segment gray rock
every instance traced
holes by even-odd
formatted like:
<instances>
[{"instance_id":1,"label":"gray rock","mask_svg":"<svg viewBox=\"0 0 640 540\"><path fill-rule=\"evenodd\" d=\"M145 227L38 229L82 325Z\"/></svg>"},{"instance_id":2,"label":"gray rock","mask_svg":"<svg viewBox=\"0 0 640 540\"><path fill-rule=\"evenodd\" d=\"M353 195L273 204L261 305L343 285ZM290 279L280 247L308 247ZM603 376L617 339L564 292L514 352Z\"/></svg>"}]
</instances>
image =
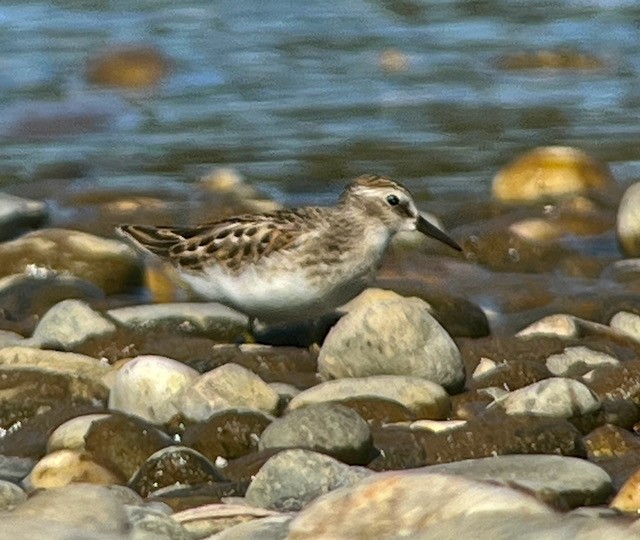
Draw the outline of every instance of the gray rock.
<instances>
[{"instance_id":1,"label":"gray rock","mask_svg":"<svg viewBox=\"0 0 640 540\"><path fill-rule=\"evenodd\" d=\"M409 375L433 381L449 389L457 389L464 381L464 366L458 349L450 336L429 312L429 305L416 298L402 298L395 300L377 301L357 307L344 316L332 329L323 344L318 359L318 371L325 379L335 379L347 377L363 377L377 375Z\"/></svg>"},{"instance_id":2,"label":"gray rock","mask_svg":"<svg viewBox=\"0 0 640 540\"><path fill-rule=\"evenodd\" d=\"M376 473L352 486L336 490L321 497L302 510L290 524L289 540L297 540L323 538L352 538L391 539L426 532L429 527L448 519L463 521L473 515L497 514L503 517L511 512L524 514L545 516L554 515L549 507L532 496L515 489L452 475L424 472L424 469ZM468 530L461 538L475 538L472 530Z\"/></svg>"},{"instance_id":3,"label":"gray rock","mask_svg":"<svg viewBox=\"0 0 640 540\"><path fill-rule=\"evenodd\" d=\"M579 458L551 455L535 455L508 455L466 460L427 467L420 469L429 472L459 475L469 478L493 481L521 487L528 491L535 493L545 500L550 500L551 496L573 508L584 505L606 504L613 490L610 476L597 465Z\"/></svg>"},{"instance_id":4,"label":"gray rock","mask_svg":"<svg viewBox=\"0 0 640 540\"><path fill-rule=\"evenodd\" d=\"M71 299L60 302L47 311L38 324L29 341L29 345L44 348L52 348L66 350L72 349L92 337L102 337L114 333L117 328L115 324L91 308L85 301Z\"/></svg>"},{"instance_id":5,"label":"gray rock","mask_svg":"<svg viewBox=\"0 0 640 540\"><path fill-rule=\"evenodd\" d=\"M560 377L567 376L579 376L593 369L603 366L620 364L619 360L607 354L582 346L566 347L563 352L549 356L546 361L546 366L552 374Z\"/></svg>"},{"instance_id":6,"label":"gray rock","mask_svg":"<svg viewBox=\"0 0 640 540\"><path fill-rule=\"evenodd\" d=\"M170 421L179 412L175 402L180 394L187 388L193 384L200 374L194 369L180 362L160 356L144 355L135 358L125 364L115 375L109 398L109 408L140 417L153 423L160 424Z\"/></svg>"},{"instance_id":7,"label":"gray rock","mask_svg":"<svg viewBox=\"0 0 640 540\"><path fill-rule=\"evenodd\" d=\"M11 512L0 516L0 538L14 540L38 540L42 539L53 540L130 540L129 534L124 532L118 533L106 533L97 531L90 525L81 526L62 523L49 519L40 518L35 516L26 519Z\"/></svg>"},{"instance_id":8,"label":"gray rock","mask_svg":"<svg viewBox=\"0 0 640 540\"><path fill-rule=\"evenodd\" d=\"M540 381L509 393L495 402L503 407L508 414L521 414L569 418L583 415L597 411L601 408L601 402L591 389L582 383L572 379L555 377Z\"/></svg>"},{"instance_id":9,"label":"gray rock","mask_svg":"<svg viewBox=\"0 0 640 540\"><path fill-rule=\"evenodd\" d=\"M20 457L16 456L8 456L0 454L0 480L5 480L10 482L17 483L26 477L36 464L38 462L31 458Z\"/></svg>"},{"instance_id":10,"label":"gray rock","mask_svg":"<svg viewBox=\"0 0 640 540\"><path fill-rule=\"evenodd\" d=\"M21 335L17 333L10 331L0 330L0 348L10 347L17 346L23 346L29 342Z\"/></svg>"},{"instance_id":11,"label":"gray rock","mask_svg":"<svg viewBox=\"0 0 640 540\"><path fill-rule=\"evenodd\" d=\"M196 421L207 420L214 412L224 409L242 407L254 409L273 415L277 409L279 398L278 394L272 389L258 376L252 372L236 364L229 363L214 369L202 375L189 387L182 392L178 399L178 410L189 419Z\"/></svg>"},{"instance_id":12,"label":"gray rock","mask_svg":"<svg viewBox=\"0 0 640 540\"><path fill-rule=\"evenodd\" d=\"M117 495L102 486L88 484L76 483L64 487L40 491L28 499L13 510L11 515L25 521L36 519L47 520L82 529L87 537L96 534L105 533L114 534L126 534L129 529L129 522L128 517Z\"/></svg>"},{"instance_id":13,"label":"gray rock","mask_svg":"<svg viewBox=\"0 0 640 540\"><path fill-rule=\"evenodd\" d=\"M632 337L640 342L640 316L627 312L623 311L615 314L610 321L610 327Z\"/></svg>"},{"instance_id":14,"label":"gray rock","mask_svg":"<svg viewBox=\"0 0 640 540\"><path fill-rule=\"evenodd\" d=\"M520 331L515 335L519 337L548 335L563 338L578 338L586 336L601 335L610 336L614 333L608 326L590 321L566 314L553 314L545 317L531 324Z\"/></svg>"},{"instance_id":15,"label":"gray rock","mask_svg":"<svg viewBox=\"0 0 640 540\"><path fill-rule=\"evenodd\" d=\"M288 411L304 407L310 404L331 401L338 401L356 397L371 396L397 401L415 413L421 418L442 419L446 417L450 408L450 399L447 393L440 385L421 378L402 376L383 375L361 378L339 379L322 383L302 392L293 398L288 406Z\"/></svg>"},{"instance_id":16,"label":"gray rock","mask_svg":"<svg viewBox=\"0 0 640 540\"><path fill-rule=\"evenodd\" d=\"M366 464L372 459L373 443L369 425L353 410L335 403L318 403L300 409L291 411L283 417L275 420L262 433L259 443L259 450L274 448L303 448L323 453L349 464Z\"/></svg>"},{"instance_id":17,"label":"gray rock","mask_svg":"<svg viewBox=\"0 0 640 540\"><path fill-rule=\"evenodd\" d=\"M24 490L20 487L12 482L4 480L0 480L0 511L9 510L26 500L27 496Z\"/></svg>"},{"instance_id":18,"label":"gray rock","mask_svg":"<svg viewBox=\"0 0 640 540\"><path fill-rule=\"evenodd\" d=\"M134 506L126 505L125 509L132 527L130 534L130 540L192 540L192 536L187 530L165 513L145 506Z\"/></svg>"},{"instance_id":19,"label":"gray rock","mask_svg":"<svg viewBox=\"0 0 640 540\"><path fill-rule=\"evenodd\" d=\"M154 329L158 328L171 329L176 329L183 333L203 335L226 342L233 342L248 329L248 317L232 309L217 303L191 303L185 302L134 306L109 310L107 314L123 326L134 329Z\"/></svg>"},{"instance_id":20,"label":"gray rock","mask_svg":"<svg viewBox=\"0 0 640 540\"><path fill-rule=\"evenodd\" d=\"M625 255L629 257L635 257L640 256L640 182L628 187L621 201L618 209L616 230L619 242Z\"/></svg>"},{"instance_id":21,"label":"gray rock","mask_svg":"<svg viewBox=\"0 0 640 540\"><path fill-rule=\"evenodd\" d=\"M258 519L236 525L210 538L210 540L286 540L288 533L288 526L292 518L291 516L276 516Z\"/></svg>"},{"instance_id":22,"label":"gray rock","mask_svg":"<svg viewBox=\"0 0 640 540\"><path fill-rule=\"evenodd\" d=\"M269 459L258 472L247 490L246 499L249 504L260 507L282 511L294 511L299 510L321 495L338 488L351 485L361 479L364 473L360 470L356 470L328 456L307 450L294 449L282 451Z\"/></svg>"},{"instance_id":23,"label":"gray rock","mask_svg":"<svg viewBox=\"0 0 640 540\"><path fill-rule=\"evenodd\" d=\"M39 201L22 198L4 193L0 193L0 241L4 241L15 237L23 233L27 230L40 227L48 220L48 209L46 203Z\"/></svg>"}]
</instances>

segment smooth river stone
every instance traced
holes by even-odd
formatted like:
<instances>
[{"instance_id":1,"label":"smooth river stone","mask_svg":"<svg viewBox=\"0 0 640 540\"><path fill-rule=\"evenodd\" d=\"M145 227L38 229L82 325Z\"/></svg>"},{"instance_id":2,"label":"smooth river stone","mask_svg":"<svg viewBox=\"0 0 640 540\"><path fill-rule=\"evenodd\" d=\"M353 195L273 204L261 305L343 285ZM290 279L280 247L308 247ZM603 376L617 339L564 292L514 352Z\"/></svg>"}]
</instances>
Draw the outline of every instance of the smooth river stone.
<instances>
[{"instance_id":1,"label":"smooth river stone","mask_svg":"<svg viewBox=\"0 0 640 540\"><path fill-rule=\"evenodd\" d=\"M9 239L14 238L28 230L37 228L43 225L48 219L48 209L45 202L27 199L4 193L0 193L0 241L5 241Z\"/></svg>"},{"instance_id":2,"label":"smooth river stone","mask_svg":"<svg viewBox=\"0 0 640 540\"><path fill-rule=\"evenodd\" d=\"M253 409L273 415L277 410L279 399L278 394L272 389L258 376L252 372L236 364L225 364L202 375L188 387L183 390L177 401L178 410L187 418L194 421L204 421L214 413L224 409L242 407Z\"/></svg>"},{"instance_id":3,"label":"smooth river stone","mask_svg":"<svg viewBox=\"0 0 640 540\"><path fill-rule=\"evenodd\" d=\"M167 423L179 412L175 402L184 389L190 386L200 375L196 370L170 358L149 355L136 357L125 364L120 370L116 372L109 398L109 408L138 416L150 422L157 424Z\"/></svg>"},{"instance_id":4,"label":"smooth river stone","mask_svg":"<svg viewBox=\"0 0 640 540\"><path fill-rule=\"evenodd\" d=\"M271 448L303 448L326 454L346 463L364 465L372 459L373 445L369 424L353 410L336 403L319 403L291 411L283 417L273 421L263 432L259 442L259 450L265 450Z\"/></svg>"},{"instance_id":5,"label":"smooth river stone","mask_svg":"<svg viewBox=\"0 0 640 540\"><path fill-rule=\"evenodd\" d=\"M549 356L546 361L546 366L553 375L561 377L568 376L580 376L593 369L604 366L620 364L619 360L612 356L589 348L584 346L576 346L574 347L567 347L563 352Z\"/></svg>"},{"instance_id":6,"label":"smooth river stone","mask_svg":"<svg viewBox=\"0 0 640 540\"><path fill-rule=\"evenodd\" d=\"M27 499L27 496L24 490L16 484L7 480L0 480L0 512L7 510L10 510Z\"/></svg>"},{"instance_id":7,"label":"smooth river stone","mask_svg":"<svg viewBox=\"0 0 640 540\"><path fill-rule=\"evenodd\" d=\"M82 415L71 419L58 426L49 437L47 444L47 452L50 453L59 450L84 450L85 446L85 438L92 424L95 422L109 417L111 415L104 413L98 413L96 414Z\"/></svg>"},{"instance_id":8,"label":"smooth river stone","mask_svg":"<svg viewBox=\"0 0 640 540\"><path fill-rule=\"evenodd\" d=\"M287 410L294 410L315 403L348 400L357 397L378 397L398 402L414 413L417 417L437 420L446 418L450 408L450 400L448 394L440 385L424 379L415 377L386 375L368 377L341 379L325 382L304 391L294 397L288 405Z\"/></svg>"},{"instance_id":9,"label":"smooth river stone","mask_svg":"<svg viewBox=\"0 0 640 540\"><path fill-rule=\"evenodd\" d=\"M623 311L615 314L612 318L609 324L611 328L624 333L639 341L640 341L640 317L636 314Z\"/></svg>"},{"instance_id":10,"label":"smooth river stone","mask_svg":"<svg viewBox=\"0 0 640 540\"><path fill-rule=\"evenodd\" d=\"M624 253L628 257L636 257L640 256L640 183L635 183L628 187L622 198L618 209L617 220L617 237Z\"/></svg>"},{"instance_id":11,"label":"smooth river stone","mask_svg":"<svg viewBox=\"0 0 640 540\"><path fill-rule=\"evenodd\" d=\"M417 298L400 298L396 300L374 301L351 310L331 329L322 346L318 359L318 372L326 379L337 379L347 377L363 377L379 375L402 375L425 378L449 389L459 388L464 381L464 369L460 354L453 340L431 314L429 305Z\"/></svg>"},{"instance_id":12,"label":"smooth river stone","mask_svg":"<svg viewBox=\"0 0 640 540\"><path fill-rule=\"evenodd\" d=\"M338 488L352 485L371 472L365 469L352 468L333 458L313 451L300 449L289 449L278 453L266 462L255 477L247 490L246 499L249 504L269 509L284 511L294 511L299 510L321 495Z\"/></svg>"}]
</instances>

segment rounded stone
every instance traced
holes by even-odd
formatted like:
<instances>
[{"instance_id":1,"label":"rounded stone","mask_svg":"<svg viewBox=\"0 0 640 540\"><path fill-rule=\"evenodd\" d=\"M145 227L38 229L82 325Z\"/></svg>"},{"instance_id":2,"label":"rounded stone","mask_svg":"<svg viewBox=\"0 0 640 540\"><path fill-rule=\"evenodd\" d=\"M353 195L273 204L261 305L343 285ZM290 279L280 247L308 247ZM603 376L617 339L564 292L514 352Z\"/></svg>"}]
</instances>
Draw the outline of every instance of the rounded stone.
<instances>
[{"instance_id":1,"label":"rounded stone","mask_svg":"<svg viewBox=\"0 0 640 540\"><path fill-rule=\"evenodd\" d=\"M193 540L193 536L170 516L166 513L152 508L148 506L126 505L125 509L132 527L130 535L131 540Z\"/></svg>"},{"instance_id":2,"label":"rounded stone","mask_svg":"<svg viewBox=\"0 0 640 540\"><path fill-rule=\"evenodd\" d=\"M293 516L285 515L255 519L244 523L239 524L224 530L216 535L215 540L254 540L258 539L265 540L285 540L288 532L288 526Z\"/></svg>"},{"instance_id":3,"label":"rounded stone","mask_svg":"<svg viewBox=\"0 0 640 540\"><path fill-rule=\"evenodd\" d=\"M183 415L192 421L204 421L216 412L224 409L242 407L258 410L273 415L277 410L279 399L278 394L256 374L236 364L229 363L214 369L202 375L189 387L184 390L178 399L178 408Z\"/></svg>"},{"instance_id":4,"label":"rounded stone","mask_svg":"<svg viewBox=\"0 0 640 540\"><path fill-rule=\"evenodd\" d=\"M424 378L448 388L457 388L464 382L464 369L460 354L453 340L430 313L429 305L417 298L403 298L396 300L386 300L375 302L353 309L334 326L322 345L318 360L318 371L325 379L335 379L347 377L364 377L376 375L408 375Z\"/></svg>"},{"instance_id":5,"label":"rounded stone","mask_svg":"<svg viewBox=\"0 0 640 540\"><path fill-rule=\"evenodd\" d=\"M4 511L12 509L26 500L27 496L24 490L14 483L6 480L0 480L0 511Z\"/></svg>"},{"instance_id":6,"label":"rounded stone","mask_svg":"<svg viewBox=\"0 0 640 540\"><path fill-rule=\"evenodd\" d=\"M615 188L615 182L607 166L577 148L559 147L539 147L520 156L500 170L493 180L492 189L493 196L499 200L513 202L529 202L547 198L585 192L591 189L611 190Z\"/></svg>"},{"instance_id":7,"label":"rounded stone","mask_svg":"<svg viewBox=\"0 0 640 540\"><path fill-rule=\"evenodd\" d=\"M465 519L470 515L497 512L504 516L507 512L517 512L527 515L552 515L551 509L531 496L507 487L493 485L466 478L417 470L413 471L397 471L377 474L362 480L355 485L325 495L304 509L290 524L288 539L295 540L318 538L394 538L400 533L405 537L419 533L426 534L430 525L449 518Z\"/></svg>"},{"instance_id":8,"label":"rounded stone","mask_svg":"<svg viewBox=\"0 0 640 540\"><path fill-rule=\"evenodd\" d=\"M182 446L170 446L153 453L140 468L129 483L129 487L144 497L162 488L176 484L190 486L221 481L224 480L216 468L205 456L190 448Z\"/></svg>"},{"instance_id":9,"label":"rounded stone","mask_svg":"<svg viewBox=\"0 0 640 540\"><path fill-rule=\"evenodd\" d=\"M602 366L615 365L621 363L617 359L605 353L599 352L584 346L576 346L574 347L567 347L562 353L554 354L548 357L546 361L546 366L553 375L561 377L567 376L571 376L575 377L583 375L591 370Z\"/></svg>"},{"instance_id":10,"label":"rounded stone","mask_svg":"<svg viewBox=\"0 0 640 540\"><path fill-rule=\"evenodd\" d=\"M273 419L260 412L251 410L232 409L217 412L201 423L189 425L185 430L182 436L182 443L200 452L214 463L219 456L227 460L238 458L257 450L260 436Z\"/></svg>"},{"instance_id":11,"label":"rounded stone","mask_svg":"<svg viewBox=\"0 0 640 540\"><path fill-rule=\"evenodd\" d=\"M628 187L623 196L618 209L617 218L617 236L620 244L625 255L629 257L636 257L640 256L640 181Z\"/></svg>"},{"instance_id":12,"label":"rounded stone","mask_svg":"<svg viewBox=\"0 0 640 540\"><path fill-rule=\"evenodd\" d=\"M156 85L170 72L170 62L159 50L148 46L135 46L131 45L110 50L90 60L87 75L89 82L102 86L141 89Z\"/></svg>"},{"instance_id":13,"label":"rounded stone","mask_svg":"<svg viewBox=\"0 0 640 540\"><path fill-rule=\"evenodd\" d=\"M612 329L622 332L632 337L638 341L640 341L640 316L633 313L623 311L615 314L611 319L609 324Z\"/></svg>"},{"instance_id":14,"label":"rounded stone","mask_svg":"<svg viewBox=\"0 0 640 540\"><path fill-rule=\"evenodd\" d=\"M86 340L93 337L104 337L116 332L116 325L111 321L92 309L87 303L81 300L69 299L58 303L46 312L36 327L29 342L31 346L64 350L71 350L81 344Z\"/></svg>"},{"instance_id":15,"label":"rounded stone","mask_svg":"<svg viewBox=\"0 0 640 540\"><path fill-rule=\"evenodd\" d=\"M179 412L175 402L183 390L191 385L200 375L195 369L191 368L180 362L165 357L148 355L137 357L126 363L115 375L109 398L109 408L138 416L150 422L159 424L168 422Z\"/></svg>"},{"instance_id":16,"label":"rounded stone","mask_svg":"<svg viewBox=\"0 0 640 540\"><path fill-rule=\"evenodd\" d=\"M33 232L11 241L0 244L0 276L23 273L26 269L29 273L37 272L41 269L45 272L51 271L70 274L95 284L107 294L123 292L140 281L141 274L137 257L133 249L123 243L82 232L62 229L44 229Z\"/></svg>"},{"instance_id":17,"label":"rounded stone","mask_svg":"<svg viewBox=\"0 0 640 540\"><path fill-rule=\"evenodd\" d=\"M121 483L121 479L112 472L93 461L90 456L83 452L71 450L60 450L49 454L41 459L23 482L26 487L31 491L39 489L48 489L60 487L76 482L82 482L91 484L108 485Z\"/></svg>"},{"instance_id":18,"label":"rounded stone","mask_svg":"<svg viewBox=\"0 0 640 540\"><path fill-rule=\"evenodd\" d=\"M505 455L499 456L466 460L427 467L424 471L458 475L469 478L506 484L513 487L519 487L528 492L537 494L540 499L562 506L573 508L585 505L605 504L612 493L611 478L603 469L586 460L572 457L548 455Z\"/></svg>"},{"instance_id":19,"label":"rounded stone","mask_svg":"<svg viewBox=\"0 0 640 540\"><path fill-rule=\"evenodd\" d=\"M446 418L450 408L450 400L448 394L440 385L424 379L413 377L386 375L360 378L339 379L322 383L302 392L293 398L287 407L289 411L304 407L314 403L349 400L358 397L378 397L398 402L415 414L417 418L440 419Z\"/></svg>"},{"instance_id":20,"label":"rounded stone","mask_svg":"<svg viewBox=\"0 0 640 540\"><path fill-rule=\"evenodd\" d=\"M497 401L504 409L507 414L514 415L533 415L569 418L580 416L597 411L601 408L601 402L591 389L582 383L572 379L555 377L541 381L511 392Z\"/></svg>"},{"instance_id":21,"label":"rounded stone","mask_svg":"<svg viewBox=\"0 0 640 540\"><path fill-rule=\"evenodd\" d=\"M267 427L260 438L259 449L264 450L271 448L303 448L329 455L345 463L364 465L372 459L373 445L369 425L355 411L336 403L319 403L291 411L283 417L275 420Z\"/></svg>"},{"instance_id":22,"label":"rounded stone","mask_svg":"<svg viewBox=\"0 0 640 540\"><path fill-rule=\"evenodd\" d=\"M5 193L0 193L0 241L5 241L15 237L29 230L37 228L45 224L48 218L48 209L46 203L41 201L26 199Z\"/></svg>"},{"instance_id":23,"label":"rounded stone","mask_svg":"<svg viewBox=\"0 0 640 540\"><path fill-rule=\"evenodd\" d=\"M108 418L109 414L96 413L96 414L83 415L71 419L65 422L56 428L50 436L47 443L47 452L50 453L59 450L84 450L85 446L85 438L92 424L96 421Z\"/></svg>"},{"instance_id":24,"label":"rounded stone","mask_svg":"<svg viewBox=\"0 0 640 540\"><path fill-rule=\"evenodd\" d=\"M247 502L252 505L265 508L282 511L295 511L299 510L318 497L335 489L353 484L362 478L365 473L359 470L354 469L328 456L307 450L296 449L282 451L271 458L264 464L249 486L246 495Z\"/></svg>"}]
</instances>

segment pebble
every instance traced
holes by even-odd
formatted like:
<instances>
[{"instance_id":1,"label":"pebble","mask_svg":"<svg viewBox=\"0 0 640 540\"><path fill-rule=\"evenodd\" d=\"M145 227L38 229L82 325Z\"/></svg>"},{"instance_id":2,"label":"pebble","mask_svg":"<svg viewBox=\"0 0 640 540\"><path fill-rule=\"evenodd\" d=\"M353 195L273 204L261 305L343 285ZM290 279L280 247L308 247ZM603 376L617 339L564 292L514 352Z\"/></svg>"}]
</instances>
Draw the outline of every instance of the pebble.
<instances>
[{"instance_id":1,"label":"pebble","mask_svg":"<svg viewBox=\"0 0 640 540\"><path fill-rule=\"evenodd\" d=\"M612 492L611 478L603 469L583 459L565 456L543 455L504 455L500 456L466 460L428 467L423 471L458 475L479 480L497 482L514 487L519 487L528 492L535 494L541 499L561 507L574 508L583 505L606 504Z\"/></svg>"},{"instance_id":2,"label":"pebble","mask_svg":"<svg viewBox=\"0 0 640 540\"><path fill-rule=\"evenodd\" d=\"M313 451L300 449L289 449L278 453L266 462L252 481L246 493L246 500L251 505L279 511L297 511L321 495L341 487L352 485L369 473L348 466L333 458Z\"/></svg>"},{"instance_id":3,"label":"pebble","mask_svg":"<svg viewBox=\"0 0 640 540\"><path fill-rule=\"evenodd\" d=\"M0 241L5 241L18 236L30 230L35 229L44 225L49 216L48 208L45 202L27 199L4 193L0 193Z\"/></svg>"},{"instance_id":4,"label":"pebble","mask_svg":"<svg viewBox=\"0 0 640 540\"><path fill-rule=\"evenodd\" d=\"M228 528L214 536L211 537L207 540L286 540L287 537L289 524L292 519L290 515L284 515L257 519Z\"/></svg>"},{"instance_id":5,"label":"pebble","mask_svg":"<svg viewBox=\"0 0 640 540\"><path fill-rule=\"evenodd\" d=\"M248 329L248 317L232 309L217 303L172 303L130 306L110 310L106 313L113 319L123 326L133 330L148 329L174 329L180 333L202 335L226 343L233 343Z\"/></svg>"},{"instance_id":6,"label":"pebble","mask_svg":"<svg viewBox=\"0 0 640 540\"><path fill-rule=\"evenodd\" d=\"M116 332L116 325L111 321L92 309L87 303L81 300L69 299L58 303L45 313L36 327L31 338L28 342L28 346L61 350L72 350L87 340L93 337L105 337Z\"/></svg>"},{"instance_id":7,"label":"pebble","mask_svg":"<svg viewBox=\"0 0 640 540\"><path fill-rule=\"evenodd\" d=\"M509 415L532 415L549 416L559 418L570 418L584 415L598 411L601 407L601 402L591 389L582 383L573 379L554 377L534 383L528 386L511 392L497 401Z\"/></svg>"},{"instance_id":8,"label":"pebble","mask_svg":"<svg viewBox=\"0 0 640 540\"><path fill-rule=\"evenodd\" d=\"M497 512L503 517L509 513L547 516L552 514L551 509L530 495L507 487L494 485L451 475L410 470L381 473L362 480L353 486L338 490L323 496L307 507L291 522L288 539L293 540L324 538L379 538L408 537L413 534L427 534L428 526L452 518L463 521L474 514L491 514Z\"/></svg>"},{"instance_id":9,"label":"pebble","mask_svg":"<svg viewBox=\"0 0 640 540\"><path fill-rule=\"evenodd\" d=\"M187 418L194 421L204 421L214 413L222 409L241 407L245 407L271 414L276 412L279 400L279 395L258 376L252 372L236 364L229 363L212 370L202 375L183 391L178 398L177 405L180 412Z\"/></svg>"},{"instance_id":10,"label":"pebble","mask_svg":"<svg viewBox=\"0 0 640 540\"><path fill-rule=\"evenodd\" d=\"M416 298L400 298L393 300L375 301L353 309L332 328L321 347L318 359L318 372L326 379L337 379L347 377L363 377L379 375L409 375L429 380L449 389L459 388L464 383L464 369L460 354L453 340L431 314L428 304Z\"/></svg>"},{"instance_id":11,"label":"pebble","mask_svg":"<svg viewBox=\"0 0 640 540\"><path fill-rule=\"evenodd\" d=\"M141 275L137 257L134 251L124 243L77 231L60 229L44 229L29 233L14 240L0 244L0 277L27 272L33 275L46 275L50 273L67 273L92 283L109 295L123 292L140 282Z\"/></svg>"},{"instance_id":12,"label":"pebble","mask_svg":"<svg viewBox=\"0 0 640 540\"><path fill-rule=\"evenodd\" d=\"M102 414L93 414L77 416L63 423L55 429L48 439L47 446L47 452L53 452L57 450L84 450L85 446L85 438L92 424L96 421L108 418L109 414Z\"/></svg>"},{"instance_id":13,"label":"pebble","mask_svg":"<svg viewBox=\"0 0 640 540\"><path fill-rule=\"evenodd\" d=\"M598 367L619 364L619 360L610 355L596 351L584 346L577 346L573 347L568 347L561 353L549 356L545 364L549 371L554 375L559 377L570 376L574 377L582 375L589 371Z\"/></svg>"},{"instance_id":14,"label":"pebble","mask_svg":"<svg viewBox=\"0 0 640 540\"><path fill-rule=\"evenodd\" d=\"M619 331L634 338L638 341L640 341L640 317L636 314L622 311L615 314L611 319L609 324L612 329Z\"/></svg>"},{"instance_id":15,"label":"pebble","mask_svg":"<svg viewBox=\"0 0 640 540\"><path fill-rule=\"evenodd\" d=\"M21 487L14 483L7 480L0 480L0 512L10 510L27 499L27 495Z\"/></svg>"},{"instance_id":16,"label":"pebble","mask_svg":"<svg viewBox=\"0 0 640 540\"><path fill-rule=\"evenodd\" d=\"M591 189L615 190L615 182L607 166L577 148L557 146L536 148L518 157L501 169L493 179L492 192L496 199L509 202L527 202L585 192Z\"/></svg>"},{"instance_id":17,"label":"pebble","mask_svg":"<svg viewBox=\"0 0 640 540\"><path fill-rule=\"evenodd\" d=\"M168 422L178 414L178 408L175 403L182 391L191 386L200 375L196 370L172 359L159 356L147 355L137 357L129 361L116 372L109 397L109 408L140 417L152 423L159 424Z\"/></svg>"},{"instance_id":18,"label":"pebble","mask_svg":"<svg viewBox=\"0 0 640 540\"><path fill-rule=\"evenodd\" d=\"M446 418L450 408L450 400L448 394L440 385L421 378L405 376L383 375L370 377L342 379L324 382L304 391L293 398L286 409L293 410L315 403L348 400L359 396L366 397L374 396L396 401L414 413L419 418L425 418L437 420Z\"/></svg>"},{"instance_id":19,"label":"pebble","mask_svg":"<svg viewBox=\"0 0 640 540\"><path fill-rule=\"evenodd\" d=\"M193 540L192 536L189 532L166 513L146 506L130 505L126 505L125 509L132 528L130 534L131 540Z\"/></svg>"},{"instance_id":20,"label":"pebble","mask_svg":"<svg viewBox=\"0 0 640 540\"><path fill-rule=\"evenodd\" d=\"M48 454L39 461L22 483L29 492L39 489L48 489L62 487L74 482L84 482L90 484L110 485L120 483L122 480L112 472L92 460L90 455L82 451L68 450L59 450Z\"/></svg>"},{"instance_id":21,"label":"pebble","mask_svg":"<svg viewBox=\"0 0 640 540\"><path fill-rule=\"evenodd\" d=\"M628 187L623 196L618 208L616 229L618 240L626 257L636 257L640 256L640 181Z\"/></svg>"},{"instance_id":22,"label":"pebble","mask_svg":"<svg viewBox=\"0 0 640 540\"><path fill-rule=\"evenodd\" d=\"M373 453L373 442L368 424L353 410L337 403L320 403L309 405L303 408L291 411L283 417L275 420L263 431L259 444L259 449L264 450L272 448L304 448L328 455L345 463L365 465L371 460Z\"/></svg>"}]
</instances>

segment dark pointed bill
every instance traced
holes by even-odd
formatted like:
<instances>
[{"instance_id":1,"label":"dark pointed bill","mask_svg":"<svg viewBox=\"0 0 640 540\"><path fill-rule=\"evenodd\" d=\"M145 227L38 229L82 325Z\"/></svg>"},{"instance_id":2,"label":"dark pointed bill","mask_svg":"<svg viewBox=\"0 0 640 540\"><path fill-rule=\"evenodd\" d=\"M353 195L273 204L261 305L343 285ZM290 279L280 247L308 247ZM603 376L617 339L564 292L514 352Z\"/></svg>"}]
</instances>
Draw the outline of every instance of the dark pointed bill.
<instances>
[{"instance_id":1,"label":"dark pointed bill","mask_svg":"<svg viewBox=\"0 0 640 540\"><path fill-rule=\"evenodd\" d=\"M453 239L419 215L416 228L420 232L428 236L440 241L457 250L462 252L462 248Z\"/></svg>"}]
</instances>

